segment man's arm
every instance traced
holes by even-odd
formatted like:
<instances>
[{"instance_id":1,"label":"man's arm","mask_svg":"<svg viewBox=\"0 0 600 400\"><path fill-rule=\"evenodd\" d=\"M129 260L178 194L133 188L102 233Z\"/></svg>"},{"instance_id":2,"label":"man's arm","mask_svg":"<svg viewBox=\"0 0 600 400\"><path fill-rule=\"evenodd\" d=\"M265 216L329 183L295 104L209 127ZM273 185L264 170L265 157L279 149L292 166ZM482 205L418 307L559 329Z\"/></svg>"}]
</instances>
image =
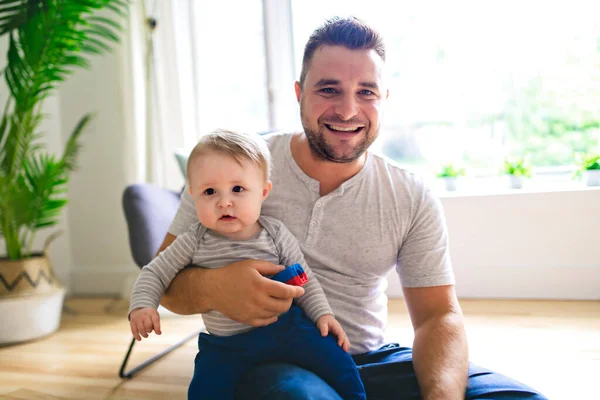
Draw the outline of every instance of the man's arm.
<instances>
[{"instance_id":1,"label":"man's arm","mask_svg":"<svg viewBox=\"0 0 600 400\"><path fill-rule=\"evenodd\" d=\"M424 400L441 399L464 399L468 377L468 347L461 309L458 303L453 285L403 289L405 301L409 311L415 334L413 346L413 363L422 396Z\"/></svg>"},{"instance_id":2,"label":"man's arm","mask_svg":"<svg viewBox=\"0 0 600 400\"><path fill-rule=\"evenodd\" d=\"M163 251L173 243L177 237L178 236L172 235L173 234L167 232L167 233L158 251L157 252L154 256L155 257L161 252Z\"/></svg>"},{"instance_id":3,"label":"man's arm","mask_svg":"<svg viewBox=\"0 0 600 400\"><path fill-rule=\"evenodd\" d=\"M268 325L276 321L279 314L288 310L291 305L293 298L301 296L304 292L303 288L280 283L264 277L263 275L274 275L284 269L282 266L272 264L265 261L245 260L219 268L186 268L177 275L161 299L161 304L173 312L187 315L207 312L214 309L222 313L233 320L255 326L263 326ZM168 232L158 252L166 249L176 237Z\"/></svg>"}]
</instances>

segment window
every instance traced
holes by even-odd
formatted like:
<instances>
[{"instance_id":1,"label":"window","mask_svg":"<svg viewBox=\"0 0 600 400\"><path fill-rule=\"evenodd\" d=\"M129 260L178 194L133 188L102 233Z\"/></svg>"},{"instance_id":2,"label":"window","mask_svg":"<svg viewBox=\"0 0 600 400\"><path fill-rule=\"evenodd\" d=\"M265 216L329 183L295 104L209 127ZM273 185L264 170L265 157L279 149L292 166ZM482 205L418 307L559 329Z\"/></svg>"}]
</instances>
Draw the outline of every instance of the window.
<instances>
[{"instance_id":1,"label":"window","mask_svg":"<svg viewBox=\"0 0 600 400\"><path fill-rule=\"evenodd\" d=\"M328 17L354 15L363 19L379 29L386 40L390 73L390 96L377 146L388 155L407 167L425 172L437 169L442 162L458 162L479 173L495 175L505 156L529 154L534 167L568 166L574 163L574 153L597 150L600 138L600 3L587 1L553 2L531 1L498 1L494 2L462 1L393 2L384 0L360 1L338 0L292 0L295 60L296 68L300 71L303 47L311 32Z\"/></svg>"},{"instance_id":2,"label":"window","mask_svg":"<svg viewBox=\"0 0 600 400\"><path fill-rule=\"evenodd\" d=\"M245 131L265 131L269 129L269 121L262 4L261 0L246 0L234 2L194 1L193 5L196 18L194 25L194 56L197 67L195 72L198 128L200 136L217 128L226 128Z\"/></svg>"}]
</instances>

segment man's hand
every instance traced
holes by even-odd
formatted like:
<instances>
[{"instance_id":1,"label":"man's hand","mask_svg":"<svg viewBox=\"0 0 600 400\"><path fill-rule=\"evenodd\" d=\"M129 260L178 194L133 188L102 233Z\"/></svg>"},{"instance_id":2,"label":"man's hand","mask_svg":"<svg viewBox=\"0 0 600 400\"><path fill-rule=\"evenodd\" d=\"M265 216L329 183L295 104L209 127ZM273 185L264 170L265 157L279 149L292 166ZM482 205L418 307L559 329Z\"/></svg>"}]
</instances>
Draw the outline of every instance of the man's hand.
<instances>
[{"instance_id":1,"label":"man's hand","mask_svg":"<svg viewBox=\"0 0 600 400\"><path fill-rule=\"evenodd\" d=\"M216 310L233 320L255 326L266 326L276 321L279 314L289 310L293 299L304 294L304 289L271 280L264 276L272 276L285 268L265 261L245 260L219 268L186 268L175 277L160 303L175 313L184 314L204 313L210 310Z\"/></svg>"},{"instance_id":2,"label":"man's hand","mask_svg":"<svg viewBox=\"0 0 600 400\"><path fill-rule=\"evenodd\" d=\"M286 267L264 261L250 260L245 260L230 264L222 268L208 269L204 285L207 295L207 305L212 309L217 310L233 320L251 325L256 327L269 325L277 320L278 315L289 310L293 299L304 294L303 288L274 281L266 277L275 275Z\"/></svg>"},{"instance_id":3,"label":"man's hand","mask_svg":"<svg viewBox=\"0 0 600 400\"><path fill-rule=\"evenodd\" d=\"M336 320L334 316L329 314L323 316L318 319L316 324L323 337L327 336L331 332L338 340L338 345L343 348L343 350L347 352L350 347L350 343L348 338L340 323Z\"/></svg>"},{"instance_id":4,"label":"man's hand","mask_svg":"<svg viewBox=\"0 0 600 400\"><path fill-rule=\"evenodd\" d=\"M131 331L136 340L141 341L140 335L147 339L149 333L153 331L158 335L161 335L160 322L160 317L156 309L148 307L140 308L133 310L130 314L130 323Z\"/></svg>"}]
</instances>

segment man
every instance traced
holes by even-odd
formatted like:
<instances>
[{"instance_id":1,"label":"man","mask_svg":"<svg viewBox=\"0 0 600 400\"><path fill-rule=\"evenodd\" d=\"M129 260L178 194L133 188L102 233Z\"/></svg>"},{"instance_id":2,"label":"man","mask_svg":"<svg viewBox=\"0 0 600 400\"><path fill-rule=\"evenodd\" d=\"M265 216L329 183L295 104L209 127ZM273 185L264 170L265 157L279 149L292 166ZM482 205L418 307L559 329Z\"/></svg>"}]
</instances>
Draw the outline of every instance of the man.
<instances>
[{"instance_id":1,"label":"man","mask_svg":"<svg viewBox=\"0 0 600 400\"><path fill-rule=\"evenodd\" d=\"M301 78L295 85L304 132L292 135L274 135L268 139L273 157L273 188L271 196L264 204L263 213L282 220L300 242L307 261L319 279L334 311L349 336L351 349L370 399L422 398L427 399L497 398L542 399L541 395L521 384L500 375L469 364L467 343L461 311L455 294L454 279L448 254L447 232L440 204L418 178L367 150L379 134L381 113L389 92L384 78L385 48L379 34L358 19L332 19L314 32L305 48ZM279 314L288 310L293 299L304 294L302 289L272 281L262 275L273 275L284 268L258 260L248 260L217 269L187 268L173 282L163 299L163 305L177 313L188 314L217 310L235 320L257 326L272 324ZM338 395L316 375L292 365L269 365L255 368L238 388L238 398L271 399L339 399ZM384 294L386 274L395 267L399 275L415 334L413 349L383 342L387 311L387 299ZM189 197L185 196L161 248L166 247L197 220Z\"/></svg>"}]
</instances>

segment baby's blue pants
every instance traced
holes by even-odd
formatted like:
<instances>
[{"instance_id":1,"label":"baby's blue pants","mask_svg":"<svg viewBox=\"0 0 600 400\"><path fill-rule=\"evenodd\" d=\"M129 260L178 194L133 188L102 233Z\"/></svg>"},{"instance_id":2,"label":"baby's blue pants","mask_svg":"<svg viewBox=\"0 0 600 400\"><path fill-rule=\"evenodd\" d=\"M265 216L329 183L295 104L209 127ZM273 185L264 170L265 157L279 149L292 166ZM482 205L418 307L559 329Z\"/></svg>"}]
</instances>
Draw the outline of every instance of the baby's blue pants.
<instances>
[{"instance_id":1,"label":"baby's blue pants","mask_svg":"<svg viewBox=\"0 0 600 400\"><path fill-rule=\"evenodd\" d=\"M234 336L220 337L202 333L199 337L199 351L195 359L194 374L188 392L188 400L204 399L233 400L238 384L243 376L257 366L275 363L290 364L312 372L318 376L339 394L344 399L349 400L358 399L365 400L366 396L364 387L352 357L337 344L337 339L331 335L322 337L315 324L308 319L300 307L293 305L288 312L280 316L276 323ZM251 399L254 393L247 393Z\"/></svg>"}]
</instances>

